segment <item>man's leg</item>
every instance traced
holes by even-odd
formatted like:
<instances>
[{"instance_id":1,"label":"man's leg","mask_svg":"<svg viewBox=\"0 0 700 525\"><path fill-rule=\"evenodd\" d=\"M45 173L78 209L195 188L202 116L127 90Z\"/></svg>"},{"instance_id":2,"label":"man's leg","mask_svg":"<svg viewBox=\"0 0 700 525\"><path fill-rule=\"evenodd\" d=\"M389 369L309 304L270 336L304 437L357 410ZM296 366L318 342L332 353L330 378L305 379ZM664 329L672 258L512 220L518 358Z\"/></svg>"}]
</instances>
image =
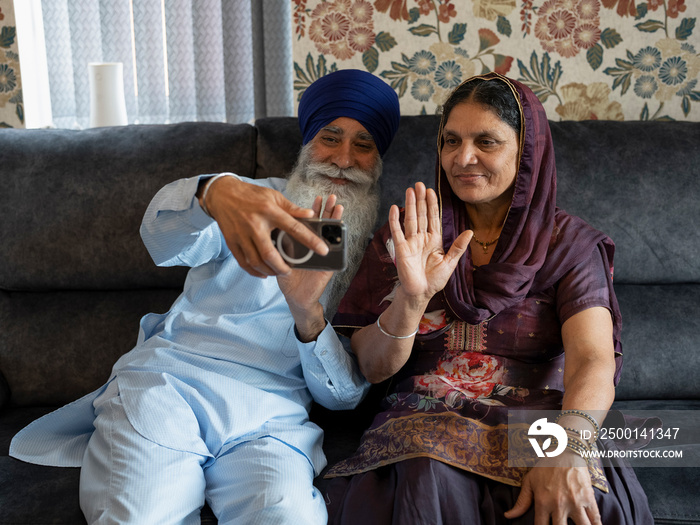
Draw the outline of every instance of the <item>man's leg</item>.
<instances>
[{"instance_id":1,"label":"man's leg","mask_svg":"<svg viewBox=\"0 0 700 525\"><path fill-rule=\"evenodd\" d=\"M177 451L160 446L138 434L128 421L116 389L112 389L95 402L97 416L95 423L96 429L91 438L84 458L80 479L80 504L89 524L145 524L165 523L200 524L200 510L204 503L205 484L202 466L206 458L196 455Z\"/></svg>"},{"instance_id":2,"label":"man's leg","mask_svg":"<svg viewBox=\"0 0 700 525\"><path fill-rule=\"evenodd\" d=\"M266 437L238 445L217 459L204 471L207 482L207 500L218 520L220 525L283 525L326 525L327 514L323 497L313 485L313 468L305 456L277 439Z\"/></svg>"}]
</instances>

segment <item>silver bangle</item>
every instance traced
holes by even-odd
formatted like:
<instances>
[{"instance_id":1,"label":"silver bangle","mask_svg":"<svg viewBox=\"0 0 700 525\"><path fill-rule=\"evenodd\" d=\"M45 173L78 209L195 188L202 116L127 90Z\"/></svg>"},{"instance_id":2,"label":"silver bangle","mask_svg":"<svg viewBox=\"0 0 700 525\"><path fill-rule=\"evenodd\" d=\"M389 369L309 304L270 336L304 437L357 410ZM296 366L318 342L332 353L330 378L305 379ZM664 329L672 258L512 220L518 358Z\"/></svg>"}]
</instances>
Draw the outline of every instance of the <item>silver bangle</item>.
<instances>
[{"instance_id":1,"label":"silver bangle","mask_svg":"<svg viewBox=\"0 0 700 525\"><path fill-rule=\"evenodd\" d=\"M397 336L389 333L385 331L382 327L380 323L380 319L382 314L376 319L376 324L379 329L381 333L388 337L395 339L408 339L415 336L418 332L419 328L418 328L412 333L408 335L402 336Z\"/></svg>"},{"instance_id":2,"label":"silver bangle","mask_svg":"<svg viewBox=\"0 0 700 525\"><path fill-rule=\"evenodd\" d=\"M212 177L207 181L202 194L201 203L201 207L207 216L213 218L208 209L206 205L206 200L207 194L213 182L222 177L229 176L241 180L238 176L232 173L227 172L218 174Z\"/></svg>"}]
</instances>

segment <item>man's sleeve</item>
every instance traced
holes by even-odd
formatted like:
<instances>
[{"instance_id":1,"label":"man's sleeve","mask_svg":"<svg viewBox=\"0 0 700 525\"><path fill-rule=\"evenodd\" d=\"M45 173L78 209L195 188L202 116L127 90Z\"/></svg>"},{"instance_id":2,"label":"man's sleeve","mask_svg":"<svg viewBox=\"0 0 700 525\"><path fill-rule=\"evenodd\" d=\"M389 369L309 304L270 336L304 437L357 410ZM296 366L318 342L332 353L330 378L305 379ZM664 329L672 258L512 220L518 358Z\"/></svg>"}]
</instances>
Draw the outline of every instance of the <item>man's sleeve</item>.
<instances>
[{"instance_id":1,"label":"man's sleeve","mask_svg":"<svg viewBox=\"0 0 700 525\"><path fill-rule=\"evenodd\" d=\"M297 339L304 376L309 389L315 401L328 409L335 410L351 409L356 407L368 392L370 385L361 373L354 356L350 349L350 340L346 337L337 334L329 322L325 328L314 342L303 343Z\"/></svg>"},{"instance_id":2,"label":"man's sleeve","mask_svg":"<svg viewBox=\"0 0 700 525\"><path fill-rule=\"evenodd\" d=\"M163 187L153 198L146 211L140 229L142 239L154 262L160 266L198 266L218 256L225 245L217 225L212 219L203 212L195 196L200 180L208 175L178 180Z\"/></svg>"},{"instance_id":3,"label":"man's sleeve","mask_svg":"<svg viewBox=\"0 0 700 525\"><path fill-rule=\"evenodd\" d=\"M160 266L182 266L197 267L214 259L227 257L230 253L217 223L202 210L195 195L201 181L215 176L209 174L175 181L165 186L158 192L149 205L143 219L140 231L142 239L154 262ZM235 175L241 181L282 191L286 185L286 180L272 178L255 180Z\"/></svg>"}]
</instances>

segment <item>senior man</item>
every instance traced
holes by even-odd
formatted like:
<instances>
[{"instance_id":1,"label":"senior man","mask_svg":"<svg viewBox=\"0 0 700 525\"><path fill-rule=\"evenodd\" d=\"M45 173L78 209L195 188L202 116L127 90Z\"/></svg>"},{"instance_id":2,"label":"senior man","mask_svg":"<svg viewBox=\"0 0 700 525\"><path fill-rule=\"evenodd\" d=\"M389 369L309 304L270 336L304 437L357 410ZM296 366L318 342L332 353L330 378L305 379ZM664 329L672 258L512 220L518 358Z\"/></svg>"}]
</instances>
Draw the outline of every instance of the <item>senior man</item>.
<instances>
[{"instance_id":1,"label":"senior man","mask_svg":"<svg viewBox=\"0 0 700 525\"><path fill-rule=\"evenodd\" d=\"M313 485L313 478L325 465L321 430L307 419L312 399L332 410L354 408L368 389L348 349L326 321L328 303L338 301L375 222L380 161L399 125L398 97L386 83L366 72L344 69L319 79L305 91L298 110L304 145L290 179L244 180L232 174L206 175L174 182L161 189L147 209L140 229L144 242L157 265L190 265L183 292L166 314L149 314L141 320L137 346L115 363L110 380L101 389L32 423L13 438L10 455L23 460L46 465L81 466L80 505L89 523L200 523L199 512L206 500L221 524L326 524L325 502ZM326 247L295 219L312 215L345 219L353 255L347 275L290 269L269 250L269 231L277 225L322 252ZM264 280L256 277L274 274L278 277Z\"/></svg>"}]
</instances>

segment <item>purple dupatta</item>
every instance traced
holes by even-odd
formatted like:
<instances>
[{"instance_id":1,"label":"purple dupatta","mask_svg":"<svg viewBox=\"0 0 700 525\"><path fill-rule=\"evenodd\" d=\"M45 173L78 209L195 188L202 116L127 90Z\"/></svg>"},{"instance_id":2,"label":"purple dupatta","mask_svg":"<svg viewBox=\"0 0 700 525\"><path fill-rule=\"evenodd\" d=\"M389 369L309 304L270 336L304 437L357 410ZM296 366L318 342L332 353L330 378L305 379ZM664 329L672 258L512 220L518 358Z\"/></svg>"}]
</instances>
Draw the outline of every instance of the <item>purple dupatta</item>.
<instances>
[{"instance_id":1,"label":"purple dupatta","mask_svg":"<svg viewBox=\"0 0 700 525\"><path fill-rule=\"evenodd\" d=\"M599 249L610 270L608 278L611 291L614 247L612 240L577 217L570 215L556 207L556 166L553 142L545 110L536 95L525 85L492 72L477 78L501 80L509 86L518 102L521 112L520 152L513 199L491 261L475 270L470 257L462 257L443 292L447 305L454 316L470 324L478 324L521 301L530 293L540 292L552 286L570 270L590 256L592 250ZM444 247L446 252L459 234L469 227L469 219L463 202L454 194L438 159L436 185L441 209ZM614 324L615 351L618 357L615 378L617 383L621 367L621 350L620 337L621 319L617 301L612 291L610 301ZM446 122L443 114L438 137L438 153L442 150L443 142L442 131Z\"/></svg>"},{"instance_id":2,"label":"purple dupatta","mask_svg":"<svg viewBox=\"0 0 700 525\"><path fill-rule=\"evenodd\" d=\"M434 300L446 305L451 317L459 319L471 325L477 325L523 300L527 295L543 291L554 285L568 272L589 257L593 250L598 248L609 271L606 275L610 292L610 306L613 319L616 360L615 384L619 379L622 363L620 336L621 320L618 304L612 286L614 244L606 235L594 229L581 219L556 208L556 170L554 149L547 117L544 108L533 92L523 84L494 73L477 77L501 80L509 86L520 106L521 114L520 150L513 200L490 263L475 269L470 256L463 256L441 295L437 295ZM358 271L339 308L333 324L337 327L361 327L374 322L388 304L384 299L394 286L395 270L385 248L387 239L375 234ZM448 250L458 235L470 226L465 204L454 194L438 157L443 145L442 130L446 122L443 116L437 141L438 153L436 183L442 219L444 250Z\"/></svg>"}]
</instances>

